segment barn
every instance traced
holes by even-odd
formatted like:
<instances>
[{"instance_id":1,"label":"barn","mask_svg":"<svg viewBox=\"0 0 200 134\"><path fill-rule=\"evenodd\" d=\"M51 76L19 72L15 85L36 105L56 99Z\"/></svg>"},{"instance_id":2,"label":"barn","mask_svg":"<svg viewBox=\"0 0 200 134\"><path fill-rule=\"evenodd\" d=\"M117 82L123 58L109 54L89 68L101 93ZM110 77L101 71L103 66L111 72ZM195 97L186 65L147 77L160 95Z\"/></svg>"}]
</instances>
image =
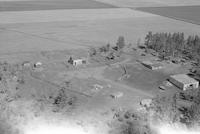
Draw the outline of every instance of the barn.
<instances>
[{"instance_id":1,"label":"barn","mask_svg":"<svg viewBox=\"0 0 200 134\"><path fill-rule=\"evenodd\" d=\"M199 82L196 80L192 78L185 74L178 74L176 75L171 75L169 79L169 81L175 85L179 88L185 91L186 90L191 89L195 89L199 87Z\"/></svg>"}]
</instances>

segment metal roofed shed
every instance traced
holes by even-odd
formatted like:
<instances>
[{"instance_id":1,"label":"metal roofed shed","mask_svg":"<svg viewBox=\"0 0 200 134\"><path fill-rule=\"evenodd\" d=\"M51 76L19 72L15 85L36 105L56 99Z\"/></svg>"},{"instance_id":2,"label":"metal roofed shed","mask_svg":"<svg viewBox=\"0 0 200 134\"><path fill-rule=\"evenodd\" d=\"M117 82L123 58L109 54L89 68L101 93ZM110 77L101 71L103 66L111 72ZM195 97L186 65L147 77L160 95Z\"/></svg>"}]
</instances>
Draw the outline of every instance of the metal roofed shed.
<instances>
[{"instance_id":1,"label":"metal roofed shed","mask_svg":"<svg viewBox=\"0 0 200 134\"><path fill-rule=\"evenodd\" d=\"M160 63L156 63L158 62L154 63L150 61L142 61L142 64L146 67L152 70L156 70L164 68L162 67L164 66Z\"/></svg>"},{"instance_id":2,"label":"metal roofed shed","mask_svg":"<svg viewBox=\"0 0 200 134\"><path fill-rule=\"evenodd\" d=\"M178 75L174 75L170 76L169 81L175 85L179 88L185 91L186 90L191 89L195 89L199 87L199 82L196 80L192 78L185 74L176 74Z\"/></svg>"}]
</instances>

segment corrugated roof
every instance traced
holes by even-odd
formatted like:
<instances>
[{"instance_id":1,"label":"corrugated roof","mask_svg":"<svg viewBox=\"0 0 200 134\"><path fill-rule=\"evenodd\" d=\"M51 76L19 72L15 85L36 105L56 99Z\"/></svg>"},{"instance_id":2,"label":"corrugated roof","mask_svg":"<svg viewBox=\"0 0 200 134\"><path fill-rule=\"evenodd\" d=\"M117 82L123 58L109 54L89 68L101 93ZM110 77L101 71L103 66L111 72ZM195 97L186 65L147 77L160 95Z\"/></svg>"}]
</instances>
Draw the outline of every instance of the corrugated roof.
<instances>
[{"instance_id":1,"label":"corrugated roof","mask_svg":"<svg viewBox=\"0 0 200 134\"><path fill-rule=\"evenodd\" d=\"M198 81L192 78L185 74L176 74L178 75L173 75L170 77L180 82L185 84L189 84L198 82Z\"/></svg>"}]
</instances>

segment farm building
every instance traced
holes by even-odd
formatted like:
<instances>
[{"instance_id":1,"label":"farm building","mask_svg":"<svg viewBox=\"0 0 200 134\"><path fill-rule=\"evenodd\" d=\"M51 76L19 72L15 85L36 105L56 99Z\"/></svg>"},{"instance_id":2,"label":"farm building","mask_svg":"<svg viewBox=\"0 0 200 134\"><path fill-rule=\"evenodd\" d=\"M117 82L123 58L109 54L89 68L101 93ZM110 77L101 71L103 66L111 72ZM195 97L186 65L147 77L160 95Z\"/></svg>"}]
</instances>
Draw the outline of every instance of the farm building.
<instances>
[{"instance_id":1,"label":"farm building","mask_svg":"<svg viewBox=\"0 0 200 134\"><path fill-rule=\"evenodd\" d=\"M42 62L37 62L34 64L34 68L40 68L42 66Z\"/></svg>"},{"instance_id":2,"label":"farm building","mask_svg":"<svg viewBox=\"0 0 200 134\"><path fill-rule=\"evenodd\" d=\"M110 96L115 99L120 98L124 95L122 92L114 92L116 93L112 93Z\"/></svg>"},{"instance_id":3,"label":"farm building","mask_svg":"<svg viewBox=\"0 0 200 134\"><path fill-rule=\"evenodd\" d=\"M81 64L86 64L87 62L88 61L84 58L76 59L75 60L71 58L73 57L70 57L70 60L69 58L68 63L72 64L74 66L83 65Z\"/></svg>"},{"instance_id":4,"label":"farm building","mask_svg":"<svg viewBox=\"0 0 200 134\"><path fill-rule=\"evenodd\" d=\"M76 66L81 65L85 63L86 63L86 61L82 59L75 59L77 60L73 60L73 65Z\"/></svg>"},{"instance_id":5,"label":"farm building","mask_svg":"<svg viewBox=\"0 0 200 134\"><path fill-rule=\"evenodd\" d=\"M22 66L26 67L30 67L31 65L32 64L28 61L24 61L22 64Z\"/></svg>"},{"instance_id":6,"label":"farm building","mask_svg":"<svg viewBox=\"0 0 200 134\"><path fill-rule=\"evenodd\" d=\"M156 70L164 68L162 67L164 66L160 63L153 63L150 61L142 61L142 64L146 67L152 70Z\"/></svg>"},{"instance_id":7,"label":"farm building","mask_svg":"<svg viewBox=\"0 0 200 134\"><path fill-rule=\"evenodd\" d=\"M179 75L174 75L170 76L169 81L181 89L185 91L185 90L198 88L199 86L199 82L196 80L192 78L185 74L177 74Z\"/></svg>"}]
</instances>

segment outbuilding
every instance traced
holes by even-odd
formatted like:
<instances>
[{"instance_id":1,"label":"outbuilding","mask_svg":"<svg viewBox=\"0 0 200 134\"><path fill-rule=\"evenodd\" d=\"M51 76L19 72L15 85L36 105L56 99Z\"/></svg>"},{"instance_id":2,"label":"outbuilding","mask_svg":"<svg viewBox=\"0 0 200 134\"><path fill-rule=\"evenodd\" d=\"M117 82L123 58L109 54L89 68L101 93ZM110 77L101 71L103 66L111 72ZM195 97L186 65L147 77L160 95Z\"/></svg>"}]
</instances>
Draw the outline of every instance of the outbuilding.
<instances>
[{"instance_id":1,"label":"outbuilding","mask_svg":"<svg viewBox=\"0 0 200 134\"><path fill-rule=\"evenodd\" d=\"M42 66L42 62L37 62L34 64L34 68L40 68Z\"/></svg>"},{"instance_id":2,"label":"outbuilding","mask_svg":"<svg viewBox=\"0 0 200 134\"><path fill-rule=\"evenodd\" d=\"M73 60L73 65L76 66L84 64L86 64L86 60L84 59L75 59L77 60Z\"/></svg>"},{"instance_id":3,"label":"outbuilding","mask_svg":"<svg viewBox=\"0 0 200 134\"><path fill-rule=\"evenodd\" d=\"M142 61L142 64L146 67L152 70L158 70L163 68L163 65L160 63L154 63L150 61Z\"/></svg>"},{"instance_id":4,"label":"outbuilding","mask_svg":"<svg viewBox=\"0 0 200 134\"><path fill-rule=\"evenodd\" d=\"M81 64L86 64L87 62L86 58L75 59L74 60L71 56L68 61L68 63L72 64L74 66L83 65Z\"/></svg>"},{"instance_id":5,"label":"outbuilding","mask_svg":"<svg viewBox=\"0 0 200 134\"><path fill-rule=\"evenodd\" d=\"M196 80L192 78L185 74L178 74L176 75L171 75L169 79L169 81L175 85L179 88L185 91L186 90L191 89L195 89L199 87L199 82Z\"/></svg>"},{"instance_id":6,"label":"outbuilding","mask_svg":"<svg viewBox=\"0 0 200 134\"><path fill-rule=\"evenodd\" d=\"M115 99L120 98L124 95L122 92L115 92L110 95L110 96Z\"/></svg>"},{"instance_id":7,"label":"outbuilding","mask_svg":"<svg viewBox=\"0 0 200 134\"><path fill-rule=\"evenodd\" d=\"M23 67L31 67L31 63L28 61L24 61L22 64Z\"/></svg>"}]
</instances>

